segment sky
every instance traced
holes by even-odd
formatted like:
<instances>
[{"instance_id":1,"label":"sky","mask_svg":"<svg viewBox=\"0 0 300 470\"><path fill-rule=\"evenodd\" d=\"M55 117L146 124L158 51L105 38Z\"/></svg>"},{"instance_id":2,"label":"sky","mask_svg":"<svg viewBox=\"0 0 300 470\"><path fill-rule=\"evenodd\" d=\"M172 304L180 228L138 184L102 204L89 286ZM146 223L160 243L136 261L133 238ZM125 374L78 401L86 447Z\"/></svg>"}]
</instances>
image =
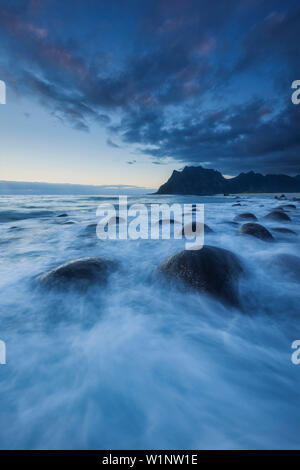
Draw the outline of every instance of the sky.
<instances>
[{"instance_id":1,"label":"sky","mask_svg":"<svg viewBox=\"0 0 300 470\"><path fill-rule=\"evenodd\" d=\"M300 174L300 107L291 103L291 83L300 78L300 7L298 1L258 0L108 0L0 0L0 80L5 81L7 89L6 105L0 105L0 179L4 180L103 185L130 185L155 188L167 180L173 170L189 165L200 165L218 170L227 175L253 170L263 173Z\"/></svg>"}]
</instances>

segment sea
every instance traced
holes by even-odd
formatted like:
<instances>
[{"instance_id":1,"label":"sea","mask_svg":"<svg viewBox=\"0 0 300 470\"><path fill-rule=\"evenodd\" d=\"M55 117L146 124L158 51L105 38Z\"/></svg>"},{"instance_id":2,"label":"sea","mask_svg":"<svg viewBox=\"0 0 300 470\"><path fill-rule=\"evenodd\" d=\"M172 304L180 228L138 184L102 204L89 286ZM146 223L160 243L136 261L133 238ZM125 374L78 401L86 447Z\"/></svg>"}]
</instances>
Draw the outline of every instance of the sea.
<instances>
[{"instance_id":1,"label":"sea","mask_svg":"<svg viewBox=\"0 0 300 470\"><path fill-rule=\"evenodd\" d=\"M118 196L60 196L34 195L0 196L0 339L6 346L6 363L0 365L0 449L300 449L299 425L300 419L300 366L292 360L293 342L300 339L300 282L299 267L300 202L292 202L297 207L284 210L292 220L286 223L269 221L263 217L277 207L291 202L275 200L274 195L244 194L237 196L169 196L145 195L128 197L128 204L204 204L205 223L214 231L205 235L204 244L227 249L239 257L245 272L238 284L240 307L227 306L215 298L163 278L157 268L162 261L185 247L185 241L172 239L101 240L96 237L97 208L100 203L118 204ZM103 257L117 262L118 268L110 274L107 285L95 284L84 293L75 289L52 290L39 287L38 276L67 261L90 256ZM240 234L236 215L250 211L274 236L274 243ZM282 255L292 255L286 265L276 262ZM290 228L295 234L275 232L278 227Z\"/></svg>"}]
</instances>

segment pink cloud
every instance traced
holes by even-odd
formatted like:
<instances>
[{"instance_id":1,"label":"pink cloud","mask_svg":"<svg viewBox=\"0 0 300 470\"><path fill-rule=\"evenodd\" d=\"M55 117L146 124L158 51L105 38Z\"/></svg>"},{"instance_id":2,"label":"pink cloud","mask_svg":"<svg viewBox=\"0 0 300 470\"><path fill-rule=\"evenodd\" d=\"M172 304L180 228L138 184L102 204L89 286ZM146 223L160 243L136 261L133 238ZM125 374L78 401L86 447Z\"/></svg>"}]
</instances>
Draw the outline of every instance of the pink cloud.
<instances>
[{"instance_id":1,"label":"pink cloud","mask_svg":"<svg viewBox=\"0 0 300 470\"><path fill-rule=\"evenodd\" d=\"M5 12L2 12L3 16L3 21L6 28L10 33L21 35L28 34L39 39L45 38L48 33L46 29L36 27L36 26L30 23L26 23L13 16Z\"/></svg>"},{"instance_id":2,"label":"pink cloud","mask_svg":"<svg viewBox=\"0 0 300 470\"><path fill-rule=\"evenodd\" d=\"M40 28L31 23L27 23L4 11L2 20L7 31L11 34L20 36L35 42L36 49L40 57L49 61L65 69L83 76L87 73L86 69L82 61L61 46L49 41L48 36L48 32L45 28Z\"/></svg>"},{"instance_id":3,"label":"pink cloud","mask_svg":"<svg viewBox=\"0 0 300 470\"><path fill-rule=\"evenodd\" d=\"M82 61L67 51L63 48L56 45L49 45L44 46L42 53L43 56L62 67L78 74L83 75L87 72L86 68L83 64Z\"/></svg>"}]
</instances>

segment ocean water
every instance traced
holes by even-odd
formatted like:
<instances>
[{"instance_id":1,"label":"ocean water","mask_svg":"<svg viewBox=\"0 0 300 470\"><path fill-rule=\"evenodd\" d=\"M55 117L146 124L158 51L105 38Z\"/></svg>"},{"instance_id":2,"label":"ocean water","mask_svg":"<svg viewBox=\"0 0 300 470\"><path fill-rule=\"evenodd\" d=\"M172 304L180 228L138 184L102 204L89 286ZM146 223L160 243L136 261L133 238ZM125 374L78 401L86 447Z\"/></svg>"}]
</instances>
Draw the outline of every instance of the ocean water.
<instances>
[{"instance_id":1,"label":"ocean water","mask_svg":"<svg viewBox=\"0 0 300 470\"><path fill-rule=\"evenodd\" d=\"M205 203L205 222L215 231L205 236L205 244L225 248L236 253L246 272L239 285L241 308L231 308L208 296L176 285L160 277L156 269L161 261L184 247L184 240L148 240L102 241L86 226L97 222L96 209L101 201L116 202L114 197L78 196L9 196L0 198L0 339L6 342L8 364L0 366L0 449L222 449L299 448L300 396L300 367L291 362L291 343L300 337L300 300L299 277L286 265L284 269L273 261L280 254L299 255L300 207L287 211L293 221L285 224L264 221L263 216L280 204L272 195L241 195L241 207L233 207L235 197L169 197L145 196L129 198L129 202L154 203ZM36 276L64 262L84 256L103 256L118 262L119 268L112 273L106 286L96 285L85 294L74 291L61 292L42 290L37 285ZM239 226L231 223L238 213L251 211L266 228L287 227L297 232L297 236L272 232L276 240L271 244L238 234ZM56 217L65 212L68 217Z\"/></svg>"}]
</instances>

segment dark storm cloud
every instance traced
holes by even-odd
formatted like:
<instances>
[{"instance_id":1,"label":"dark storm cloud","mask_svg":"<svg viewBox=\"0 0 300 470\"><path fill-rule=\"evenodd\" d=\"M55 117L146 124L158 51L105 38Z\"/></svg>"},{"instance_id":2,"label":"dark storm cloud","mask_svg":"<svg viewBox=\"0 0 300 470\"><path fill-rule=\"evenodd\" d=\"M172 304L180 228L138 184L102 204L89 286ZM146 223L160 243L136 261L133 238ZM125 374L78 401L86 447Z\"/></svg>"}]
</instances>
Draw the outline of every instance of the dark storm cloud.
<instances>
[{"instance_id":1,"label":"dark storm cloud","mask_svg":"<svg viewBox=\"0 0 300 470\"><path fill-rule=\"evenodd\" d=\"M256 66L262 63L277 64L276 67L286 66L285 72L287 72L287 79L297 76L300 72L299 53L299 43L298 39L300 23L300 9L288 13L283 11L274 11L270 10L270 13L260 21L256 23L247 35L243 43L243 53L237 65L236 71L246 70L252 66Z\"/></svg>"},{"instance_id":2,"label":"dark storm cloud","mask_svg":"<svg viewBox=\"0 0 300 470\"><path fill-rule=\"evenodd\" d=\"M39 100L54 116L80 130L88 131L92 122L107 127L110 133L141 151L156 158L155 164L163 163L166 157L189 163L203 163L231 173L247 169L299 172L299 109L290 104L290 82L300 78L298 33L300 26L300 13L296 2L244 0L213 1L173 0L137 2L133 0L126 3L95 2L91 1L66 2L29 0L6 2L0 0L1 76L17 91ZM111 147L118 147L113 138L106 141ZM64 18L63 24L58 22L58 17ZM270 89L276 91L270 97Z\"/></svg>"},{"instance_id":3,"label":"dark storm cloud","mask_svg":"<svg viewBox=\"0 0 300 470\"><path fill-rule=\"evenodd\" d=\"M193 117L180 121L180 125L169 128L162 128L160 119L152 119L146 116L140 121L128 122L129 131L125 131L125 140L131 137L131 127L135 129L134 141L138 141L141 144L155 141L160 143L154 148L143 147L140 151L159 158L172 157L180 161L186 161L192 163L203 163L210 166L214 165L228 172L233 169L246 170L254 168L261 171L286 171L294 173L299 172L300 135L299 130L299 111L294 105L289 104L277 114L273 114L274 110L263 101L259 100L240 106L203 113L197 118Z\"/></svg>"}]
</instances>

